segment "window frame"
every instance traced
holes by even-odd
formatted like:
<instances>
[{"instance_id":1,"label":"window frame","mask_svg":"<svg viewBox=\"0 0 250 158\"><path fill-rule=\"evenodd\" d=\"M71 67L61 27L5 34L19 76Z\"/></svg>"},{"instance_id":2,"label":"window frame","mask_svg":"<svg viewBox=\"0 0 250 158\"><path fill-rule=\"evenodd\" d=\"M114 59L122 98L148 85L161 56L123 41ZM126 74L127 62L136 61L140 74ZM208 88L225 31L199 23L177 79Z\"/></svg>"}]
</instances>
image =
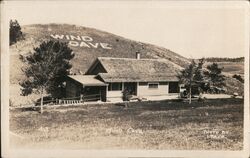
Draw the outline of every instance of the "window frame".
<instances>
[{"instance_id":1,"label":"window frame","mask_svg":"<svg viewBox=\"0 0 250 158\"><path fill-rule=\"evenodd\" d=\"M108 87L108 91L122 91L122 82L112 82L114 83L109 83ZM113 88L113 84L119 84L119 89L114 90Z\"/></svg>"},{"instance_id":2,"label":"window frame","mask_svg":"<svg viewBox=\"0 0 250 158\"><path fill-rule=\"evenodd\" d=\"M159 82L149 82L148 85L148 89L153 90L159 89ZM153 85L157 85L157 87L150 87L150 84L152 86Z\"/></svg>"}]
</instances>

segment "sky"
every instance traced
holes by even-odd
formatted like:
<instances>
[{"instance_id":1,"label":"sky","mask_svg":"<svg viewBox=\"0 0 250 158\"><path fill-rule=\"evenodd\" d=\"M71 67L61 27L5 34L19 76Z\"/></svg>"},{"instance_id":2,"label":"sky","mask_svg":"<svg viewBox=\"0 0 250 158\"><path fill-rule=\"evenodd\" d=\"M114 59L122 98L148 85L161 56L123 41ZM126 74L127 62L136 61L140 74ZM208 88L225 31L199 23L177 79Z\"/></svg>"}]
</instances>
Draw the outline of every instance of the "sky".
<instances>
[{"instance_id":1,"label":"sky","mask_svg":"<svg viewBox=\"0 0 250 158\"><path fill-rule=\"evenodd\" d=\"M241 2L194 2L176 2L154 1L103 1L85 1L61 2L57 1L49 2L25 2L10 2L4 4L4 9L5 17L11 19L17 19L21 25L36 24L61 23L74 24L98 29L122 36L129 39L153 44L164 47L188 58L215 57L239 57L244 55L248 49L247 46L249 36L248 27L248 7L247 3Z\"/></svg>"}]
</instances>

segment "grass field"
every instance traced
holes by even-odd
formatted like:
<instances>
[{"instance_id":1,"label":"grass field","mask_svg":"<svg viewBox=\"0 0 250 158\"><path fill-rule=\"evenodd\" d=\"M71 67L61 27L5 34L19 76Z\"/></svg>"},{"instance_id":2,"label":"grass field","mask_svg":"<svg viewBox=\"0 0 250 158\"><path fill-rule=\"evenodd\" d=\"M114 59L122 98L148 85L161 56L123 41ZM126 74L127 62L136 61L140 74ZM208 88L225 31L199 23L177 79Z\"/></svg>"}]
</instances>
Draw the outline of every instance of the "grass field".
<instances>
[{"instance_id":1,"label":"grass field","mask_svg":"<svg viewBox=\"0 0 250 158\"><path fill-rule=\"evenodd\" d=\"M243 99L216 99L214 100L208 100L203 103L193 102L190 106L186 103L174 101L144 102L138 102L130 103L127 108L121 104L89 105L51 108L47 108L43 114L37 112L30 109L16 109L10 111L10 139L11 147L20 148L25 148L50 149L54 148L81 149L187 149L240 150L243 146Z\"/></svg>"}]
</instances>

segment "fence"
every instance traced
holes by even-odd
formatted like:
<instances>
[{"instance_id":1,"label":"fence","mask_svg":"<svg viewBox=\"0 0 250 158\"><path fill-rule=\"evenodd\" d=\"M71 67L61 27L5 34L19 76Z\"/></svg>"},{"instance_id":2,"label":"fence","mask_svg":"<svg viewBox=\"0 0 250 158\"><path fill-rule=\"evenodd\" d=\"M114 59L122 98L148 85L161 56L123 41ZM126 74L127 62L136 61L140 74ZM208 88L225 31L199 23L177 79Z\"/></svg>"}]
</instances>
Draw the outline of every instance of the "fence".
<instances>
[{"instance_id":1,"label":"fence","mask_svg":"<svg viewBox=\"0 0 250 158\"><path fill-rule=\"evenodd\" d=\"M84 95L82 98L82 100L87 101L85 102L90 101L94 101L103 100L101 98L101 94L93 94L91 95Z\"/></svg>"},{"instance_id":2,"label":"fence","mask_svg":"<svg viewBox=\"0 0 250 158\"><path fill-rule=\"evenodd\" d=\"M58 99L44 100L43 103L44 104L58 105L61 104L79 104L90 101L97 101L101 100L101 94L94 94L90 95L86 95L79 97L74 97L68 98ZM40 105L41 102L36 102L36 105Z\"/></svg>"}]
</instances>

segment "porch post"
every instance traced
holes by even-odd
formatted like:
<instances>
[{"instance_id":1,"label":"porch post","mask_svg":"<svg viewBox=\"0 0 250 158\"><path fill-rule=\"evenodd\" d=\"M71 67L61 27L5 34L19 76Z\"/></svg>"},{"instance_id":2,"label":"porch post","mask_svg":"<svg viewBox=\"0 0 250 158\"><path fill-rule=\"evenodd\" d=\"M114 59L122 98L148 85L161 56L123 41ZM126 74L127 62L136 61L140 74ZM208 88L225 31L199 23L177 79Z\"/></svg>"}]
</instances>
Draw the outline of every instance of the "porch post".
<instances>
[{"instance_id":1,"label":"porch post","mask_svg":"<svg viewBox=\"0 0 250 158\"><path fill-rule=\"evenodd\" d=\"M124 82L122 82L122 91L124 91Z\"/></svg>"},{"instance_id":2,"label":"porch post","mask_svg":"<svg viewBox=\"0 0 250 158\"><path fill-rule=\"evenodd\" d=\"M101 102L102 100L102 96L101 89L99 91L99 96L100 94L99 98Z\"/></svg>"},{"instance_id":3,"label":"porch post","mask_svg":"<svg viewBox=\"0 0 250 158\"><path fill-rule=\"evenodd\" d=\"M139 82L137 82L137 83L136 87L137 85L136 90L136 95L139 96Z\"/></svg>"},{"instance_id":4,"label":"porch post","mask_svg":"<svg viewBox=\"0 0 250 158\"><path fill-rule=\"evenodd\" d=\"M167 93L169 96L169 82L167 82Z\"/></svg>"},{"instance_id":5,"label":"porch post","mask_svg":"<svg viewBox=\"0 0 250 158\"><path fill-rule=\"evenodd\" d=\"M105 95L106 99L105 99L107 103L108 97L108 90L109 84L107 84L106 87L106 97Z\"/></svg>"}]
</instances>

